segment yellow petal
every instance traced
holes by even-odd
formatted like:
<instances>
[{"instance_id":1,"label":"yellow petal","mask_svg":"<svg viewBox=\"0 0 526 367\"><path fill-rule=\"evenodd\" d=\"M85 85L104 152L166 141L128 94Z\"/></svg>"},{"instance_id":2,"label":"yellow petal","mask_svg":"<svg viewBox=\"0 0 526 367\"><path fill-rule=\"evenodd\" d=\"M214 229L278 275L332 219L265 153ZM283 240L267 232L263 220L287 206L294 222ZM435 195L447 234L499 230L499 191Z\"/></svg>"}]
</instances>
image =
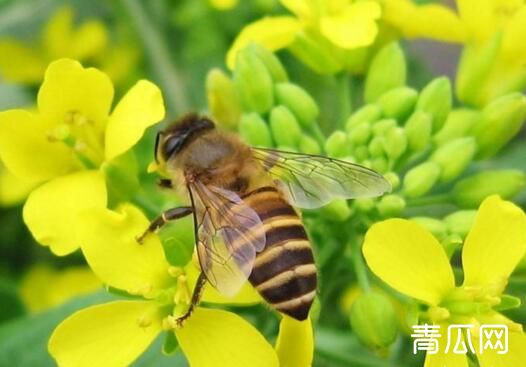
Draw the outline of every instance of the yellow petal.
<instances>
[{"instance_id":1,"label":"yellow petal","mask_svg":"<svg viewBox=\"0 0 526 367\"><path fill-rule=\"evenodd\" d=\"M280 0L280 3L290 11L299 17L308 20L313 16L311 8L307 0Z\"/></svg>"},{"instance_id":2,"label":"yellow petal","mask_svg":"<svg viewBox=\"0 0 526 367\"><path fill-rule=\"evenodd\" d=\"M458 0L456 3L460 16L467 29L470 41L479 43L489 38L495 31L495 19L493 13L493 8L492 4L493 0Z\"/></svg>"},{"instance_id":3,"label":"yellow petal","mask_svg":"<svg viewBox=\"0 0 526 367\"><path fill-rule=\"evenodd\" d=\"M446 354L445 350L448 343L448 324L440 324L440 333L441 337L437 338L438 342L438 353L434 354L427 353L425 360L424 367L468 367L468 360L466 354L454 353L452 346ZM451 344L457 341L455 340L451 340Z\"/></svg>"},{"instance_id":4,"label":"yellow petal","mask_svg":"<svg viewBox=\"0 0 526 367\"><path fill-rule=\"evenodd\" d=\"M20 294L25 304L31 312L37 312L61 304L74 297L92 292L103 286L88 267L82 266L69 267L63 270L57 271L47 265L40 264L34 266L23 276L20 286Z\"/></svg>"},{"instance_id":5,"label":"yellow petal","mask_svg":"<svg viewBox=\"0 0 526 367\"><path fill-rule=\"evenodd\" d=\"M214 288L208 283L206 284L204 292L203 291L202 301L212 303L238 305L254 305L263 301L261 297L250 283L246 282L235 296L230 298L223 295ZM188 278L188 284L195 284L199 273L199 270L194 262L190 262L185 268L185 272Z\"/></svg>"},{"instance_id":6,"label":"yellow petal","mask_svg":"<svg viewBox=\"0 0 526 367\"><path fill-rule=\"evenodd\" d=\"M101 280L113 287L124 290L133 294L139 294L149 297L169 280L168 270L169 266L164 257L164 253L159 238L155 235L148 236L143 244L139 244L136 239L148 226L149 222L139 209L126 203L117 212L102 208L87 210L80 214L82 224L79 228L82 250L90 267Z\"/></svg>"},{"instance_id":7,"label":"yellow petal","mask_svg":"<svg viewBox=\"0 0 526 367\"><path fill-rule=\"evenodd\" d=\"M234 69L237 52L245 47L252 42L258 43L270 50L275 51L288 46L293 41L296 34L302 27L300 23L296 18L288 16L280 16L278 17L266 17L256 21L248 25L241 31L228 52L226 61L227 65L230 69Z\"/></svg>"},{"instance_id":8,"label":"yellow petal","mask_svg":"<svg viewBox=\"0 0 526 367\"><path fill-rule=\"evenodd\" d=\"M298 321L287 316L283 316L280 325L279 335L276 344L276 349L280 363L280 367L307 367L312 365L314 346L312 324L310 319L302 321Z\"/></svg>"},{"instance_id":9,"label":"yellow petal","mask_svg":"<svg viewBox=\"0 0 526 367\"><path fill-rule=\"evenodd\" d=\"M503 354L498 354L496 350L487 349L477 355L480 367L494 367L498 366L513 367L523 367L526 360L526 335L522 332L517 332L509 331L508 342L508 352ZM479 344L479 339L475 339L478 347ZM496 342L494 338L492 342Z\"/></svg>"},{"instance_id":10,"label":"yellow petal","mask_svg":"<svg viewBox=\"0 0 526 367\"><path fill-rule=\"evenodd\" d=\"M67 117L73 112L80 114L92 123L99 127L105 125L113 98L113 86L108 76L99 70L92 68L83 68L79 62L68 59L60 59L50 64L46 71L44 81L38 93L38 102L39 112L56 123L64 122Z\"/></svg>"},{"instance_id":11,"label":"yellow petal","mask_svg":"<svg viewBox=\"0 0 526 367\"><path fill-rule=\"evenodd\" d=\"M464 271L464 285L489 287L498 293L502 292L510 275L518 263L524 256L526 252L526 215L521 209L511 202L502 200L497 196L490 196L482 202L471 230L467 236L463 248L462 259Z\"/></svg>"},{"instance_id":12,"label":"yellow petal","mask_svg":"<svg viewBox=\"0 0 526 367\"><path fill-rule=\"evenodd\" d=\"M0 74L5 81L26 84L35 84L41 82L45 69L46 65L40 54L36 51L34 47L27 46L22 43L15 40L4 39L0 41L0 55L9 55L9 57L0 57Z\"/></svg>"},{"instance_id":13,"label":"yellow petal","mask_svg":"<svg viewBox=\"0 0 526 367\"><path fill-rule=\"evenodd\" d=\"M0 161L0 207L3 207L15 205L23 201L36 186L36 182L25 179L22 179L14 175L4 167Z\"/></svg>"},{"instance_id":14,"label":"yellow petal","mask_svg":"<svg viewBox=\"0 0 526 367\"><path fill-rule=\"evenodd\" d=\"M526 38L526 6L523 6L513 17L504 34L503 45L503 52L507 55L509 59L515 60L520 63L524 68L524 60L526 60L526 48L524 41Z\"/></svg>"},{"instance_id":15,"label":"yellow petal","mask_svg":"<svg viewBox=\"0 0 526 367\"><path fill-rule=\"evenodd\" d=\"M65 57L75 57L69 53L69 48L71 44L71 37L73 25L73 18L74 16L72 8L68 6L65 6L60 8L54 13L45 26L42 32L43 36L43 44L50 60Z\"/></svg>"},{"instance_id":16,"label":"yellow petal","mask_svg":"<svg viewBox=\"0 0 526 367\"><path fill-rule=\"evenodd\" d=\"M102 22L94 20L92 20L84 23L73 33L70 47L71 49L71 57L79 60L83 60L95 57L100 53L104 51L108 41L108 34Z\"/></svg>"},{"instance_id":17,"label":"yellow petal","mask_svg":"<svg viewBox=\"0 0 526 367\"><path fill-rule=\"evenodd\" d=\"M136 144L142 136L146 128L150 127L164 118L165 112L162 94L158 87L154 84L145 80L139 80L128 92L117 105L110 118L106 129L105 148L106 159L110 160L125 152Z\"/></svg>"},{"instance_id":18,"label":"yellow petal","mask_svg":"<svg viewBox=\"0 0 526 367\"><path fill-rule=\"evenodd\" d=\"M32 181L43 181L68 172L78 167L78 163L75 159L71 150L62 143L49 141L48 137L51 127L37 115L21 110L9 110L0 113L0 156L5 166L17 176Z\"/></svg>"},{"instance_id":19,"label":"yellow petal","mask_svg":"<svg viewBox=\"0 0 526 367\"><path fill-rule=\"evenodd\" d=\"M366 234L363 249L364 256L371 270L386 283L400 292L431 305L437 305L446 294L455 286L453 273L446 254L443 248L433 235L415 222L401 219L390 219L373 225Z\"/></svg>"},{"instance_id":20,"label":"yellow petal","mask_svg":"<svg viewBox=\"0 0 526 367\"><path fill-rule=\"evenodd\" d=\"M180 346L192 367L214 367L218 366L241 367L278 367L278 357L272 347L256 329L241 317L227 311L201 308L197 308L190 318L184 323L182 327L175 330L176 335Z\"/></svg>"},{"instance_id":21,"label":"yellow petal","mask_svg":"<svg viewBox=\"0 0 526 367\"><path fill-rule=\"evenodd\" d=\"M448 42L455 42L459 43L464 41L466 37L465 33L465 28L458 16L448 7L434 4L416 6L412 1L406 0L386 0L384 3L383 14L383 18L390 24L401 31L405 37L414 38L428 38Z\"/></svg>"},{"instance_id":22,"label":"yellow petal","mask_svg":"<svg viewBox=\"0 0 526 367\"><path fill-rule=\"evenodd\" d=\"M23 210L24 221L37 241L45 246L49 246L52 252L60 256L68 254L76 250L79 246L78 232L84 225L77 215L82 211L89 208L105 208L107 197L105 182L102 174L98 171L81 171L56 178L44 184L32 192L29 196Z\"/></svg>"},{"instance_id":23,"label":"yellow petal","mask_svg":"<svg viewBox=\"0 0 526 367\"><path fill-rule=\"evenodd\" d=\"M378 32L378 28L375 20L379 18L381 14L380 6L375 2L364 1L366 2L358 2L348 6L342 11L330 16L322 17L320 24L321 33L337 46L346 49L350 49L370 45L374 40Z\"/></svg>"},{"instance_id":24,"label":"yellow petal","mask_svg":"<svg viewBox=\"0 0 526 367\"><path fill-rule=\"evenodd\" d=\"M151 343L161 331L160 319L155 317L155 304L147 301L117 301L87 308L75 313L62 322L54 331L49 341L48 350L61 367L90 367L94 366L117 367L127 366L135 360Z\"/></svg>"}]
</instances>

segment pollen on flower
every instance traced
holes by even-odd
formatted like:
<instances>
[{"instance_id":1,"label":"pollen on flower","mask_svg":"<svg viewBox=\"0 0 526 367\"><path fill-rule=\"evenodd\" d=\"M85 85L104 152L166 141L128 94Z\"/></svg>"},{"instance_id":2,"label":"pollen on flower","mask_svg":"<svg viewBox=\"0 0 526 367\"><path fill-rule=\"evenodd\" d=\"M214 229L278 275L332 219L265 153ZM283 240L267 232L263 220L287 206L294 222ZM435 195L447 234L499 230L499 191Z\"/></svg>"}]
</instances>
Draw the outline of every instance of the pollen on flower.
<instances>
[{"instance_id":1,"label":"pollen on flower","mask_svg":"<svg viewBox=\"0 0 526 367\"><path fill-rule=\"evenodd\" d=\"M162 322L162 328L165 330L172 330L178 327L177 319L173 315L169 315L163 319Z\"/></svg>"}]
</instances>

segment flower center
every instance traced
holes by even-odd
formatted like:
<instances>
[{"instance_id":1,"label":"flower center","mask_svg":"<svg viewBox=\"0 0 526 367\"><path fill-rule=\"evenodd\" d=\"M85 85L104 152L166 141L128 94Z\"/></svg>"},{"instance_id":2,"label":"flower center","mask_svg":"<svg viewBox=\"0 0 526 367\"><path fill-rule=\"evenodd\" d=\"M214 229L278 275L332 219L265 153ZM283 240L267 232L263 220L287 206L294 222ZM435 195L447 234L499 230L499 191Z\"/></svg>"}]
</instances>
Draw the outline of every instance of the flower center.
<instances>
[{"instance_id":1,"label":"flower center","mask_svg":"<svg viewBox=\"0 0 526 367\"><path fill-rule=\"evenodd\" d=\"M91 120L77 111L69 111L65 116L63 122L57 125L49 135L49 140L57 142L59 141L65 144L73 150L82 164L88 168L98 167L104 160L104 141L103 132L98 129L94 121Z\"/></svg>"}]
</instances>

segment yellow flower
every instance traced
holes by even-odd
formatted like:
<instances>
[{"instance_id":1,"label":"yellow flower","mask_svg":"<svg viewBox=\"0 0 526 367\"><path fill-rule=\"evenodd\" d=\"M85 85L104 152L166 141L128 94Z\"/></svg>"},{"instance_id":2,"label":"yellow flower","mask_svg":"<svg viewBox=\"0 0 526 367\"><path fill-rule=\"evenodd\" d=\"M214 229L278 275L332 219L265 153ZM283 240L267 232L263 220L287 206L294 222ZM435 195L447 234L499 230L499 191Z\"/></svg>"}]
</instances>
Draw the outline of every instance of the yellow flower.
<instances>
[{"instance_id":1,"label":"yellow flower","mask_svg":"<svg viewBox=\"0 0 526 367\"><path fill-rule=\"evenodd\" d=\"M282 5L292 12L295 16L287 16L265 17L246 26L235 40L227 55L227 65L233 70L237 52L252 42L256 42L273 51L288 47L298 55L307 52L304 46L309 43L312 47L313 57L315 53L320 53L319 57L332 59L322 63L332 64L324 71L320 65L318 71L331 72L337 71L342 66L338 57L339 50L348 50L371 45L375 39L378 31L376 21L380 16L380 8L378 4L372 1L335 0L325 1L299 0L281 0ZM316 68L315 62L308 65ZM302 42L301 46L296 42ZM325 56L320 54L326 52Z\"/></svg>"},{"instance_id":2,"label":"yellow flower","mask_svg":"<svg viewBox=\"0 0 526 367\"><path fill-rule=\"evenodd\" d=\"M114 93L112 84L107 75L94 68L84 69L77 61L62 59L52 63L47 69L44 81L38 93L38 112L34 113L23 110L11 110L0 112L0 157L7 168L17 176L32 181L38 181L43 184L30 194L24 207L24 219L36 240L51 249L56 255L65 255L79 248L75 230L82 224L76 222L77 214L85 208L94 207L105 208L107 203L107 191L105 183L104 168L111 162L125 153L137 143L146 128L160 121L164 116L164 107L161 92L153 83L143 80L137 82L110 112Z\"/></svg>"},{"instance_id":3,"label":"yellow flower","mask_svg":"<svg viewBox=\"0 0 526 367\"><path fill-rule=\"evenodd\" d=\"M447 354L445 349L448 325L463 324L473 324L472 334L474 345L478 345L478 327L482 324L506 324L509 329L509 350L507 354L497 354L497 350L485 350L483 354L478 355L481 367L492 366L520 367L526 359L526 336L522 331L522 326L508 319L493 309L501 303L501 298L509 277L526 251L526 214L511 202L503 201L497 196L490 196L482 203L477 214L474 224L466 238L462 253L462 260L464 272L464 283L456 287L453 272L444 249L433 235L416 223L401 219L392 219L373 225L366 234L363 251L368 265L374 273L393 288L429 306L425 315L428 320L441 327L440 351L436 354L427 353L425 367L445 366L468 367L467 355L453 353L452 347Z\"/></svg>"},{"instance_id":4,"label":"yellow flower","mask_svg":"<svg viewBox=\"0 0 526 367\"><path fill-rule=\"evenodd\" d=\"M219 10L228 10L233 8L238 4L238 0L209 0L210 5L215 8Z\"/></svg>"},{"instance_id":5,"label":"yellow flower","mask_svg":"<svg viewBox=\"0 0 526 367\"><path fill-rule=\"evenodd\" d=\"M62 7L49 19L42 32L41 40L35 44L27 44L14 39L6 39L0 40L0 54L10 56L0 58L0 74L6 81L34 84L39 83L49 62L61 58L70 58L85 61L90 60L102 53L108 42L108 34L102 22L94 20L88 20L77 26L74 26L74 14L71 7Z\"/></svg>"},{"instance_id":6,"label":"yellow flower","mask_svg":"<svg viewBox=\"0 0 526 367\"><path fill-rule=\"evenodd\" d=\"M6 207L18 204L23 201L34 188L37 184L30 180L22 179L14 175L4 167L4 166L0 160L0 207Z\"/></svg>"},{"instance_id":7,"label":"yellow flower","mask_svg":"<svg viewBox=\"0 0 526 367\"><path fill-rule=\"evenodd\" d=\"M256 329L240 317L227 311L197 307L194 312L181 326L174 321L188 309L191 295L188 278L183 269L170 266L165 259L162 246L158 236L152 235L140 246L136 241L136 235L148 227L148 221L140 211L126 203L117 212L106 209L90 209L83 212L80 217L86 224L80 234L84 254L92 270L108 285L137 296L136 300L123 300L90 307L75 313L62 322L54 331L49 341L49 350L60 366L123 366L132 363L151 343L162 332L175 333L178 344L191 365L197 367L232 366L256 366L267 367L278 366L278 356L272 347ZM283 336L295 350L307 355L305 347L296 345L297 335L302 335L306 345L311 347L310 355L312 356L312 339L304 329L306 325L302 323L297 332L298 324L284 321L282 327L287 335ZM301 366L292 363L292 367Z\"/></svg>"},{"instance_id":8,"label":"yellow flower","mask_svg":"<svg viewBox=\"0 0 526 367\"><path fill-rule=\"evenodd\" d=\"M462 101L481 106L495 98L511 92L523 90L526 86L526 42L526 5L524 0L457 0L458 14L447 7L435 4L415 5L411 0L382 0L383 8L383 20L397 28L406 37L423 37L448 42L465 43L458 72L456 88L458 96Z\"/></svg>"},{"instance_id":9,"label":"yellow flower","mask_svg":"<svg viewBox=\"0 0 526 367\"><path fill-rule=\"evenodd\" d=\"M33 266L22 278L19 291L22 299L27 308L32 312L36 312L44 310L63 303L74 297L92 292L101 287L102 285L89 268L82 266L69 267L63 270L56 270L47 265L42 264Z\"/></svg>"}]
</instances>

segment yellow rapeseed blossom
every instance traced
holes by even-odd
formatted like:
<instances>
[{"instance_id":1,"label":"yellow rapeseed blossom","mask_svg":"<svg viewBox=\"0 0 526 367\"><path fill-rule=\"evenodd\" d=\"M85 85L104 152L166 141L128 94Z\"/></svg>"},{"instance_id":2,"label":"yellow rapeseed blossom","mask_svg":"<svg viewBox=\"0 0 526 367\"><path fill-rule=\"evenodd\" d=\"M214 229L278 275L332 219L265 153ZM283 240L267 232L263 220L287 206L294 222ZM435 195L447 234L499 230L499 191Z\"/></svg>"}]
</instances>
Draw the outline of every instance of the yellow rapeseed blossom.
<instances>
[{"instance_id":1,"label":"yellow rapeseed blossom","mask_svg":"<svg viewBox=\"0 0 526 367\"><path fill-rule=\"evenodd\" d=\"M526 358L526 338L521 325L511 321L494 309L501 304L504 291L509 277L526 252L526 214L513 203L501 200L498 196L490 196L481 204L474 223L466 238L462 252L462 260L464 272L464 283L460 286L456 286L452 269L444 249L433 235L415 222L402 219L391 219L373 225L366 234L363 252L369 266L376 275L396 290L425 304L429 307L424 317L433 324L441 326L440 350L435 354L427 353L425 367L440 367L445 366L468 367L467 355L455 353L453 347L447 353L444 348L447 335L447 326L461 324L472 325L471 334L474 345L479 345L479 326L483 324L505 324L509 330L509 351L505 354L499 354L497 350L487 349L477 356L482 367L491 366L522 367Z\"/></svg>"},{"instance_id":2,"label":"yellow rapeseed blossom","mask_svg":"<svg viewBox=\"0 0 526 367\"><path fill-rule=\"evenodd\" d=\"M0 75L7 81L20 83L35 84L40 82L48 64L52 61L61 58L70 58L82 61L90 60L97 56L106 48L108 41L108 34L102 22L95 20L88 20L79 25L74 25L74 16L73 9L69 7L62 7L51 17L44 27L40 40L35 44L25 43L21 41L7 38L0 40L0 54L10 56L0 58Z\"/></svg>"},{"instance_id":3,"label":"yellow rapeseed blossom","mask_svg":"<svg viewBox=\"0 0 526 367\"><path fill-rule=\"evenodd\" d=\"M35 186L36 184L30 180L22 179L14 175L4 167L0 160L0 207L6 207L18 204L23 201Z\"/></svg>"},{"instance_id":4,"label":"yellow rapeseed blossom","mask_svg":"<svg viewBox=\"0 0 526 367\"><path fill-rule=\"evenodd\" d=\"M279 364L277 354L272 347L256 329L240 317L227 311L197 307L192 315L180 326L175 320L188 309L191 295L190 281L183 269L170 266L165 259L162 246L158 237L154 235L147 238L144 244L139 245L136 240L137 233L141 233L149 225L146 217L135 207L125 203L118 211L98 208L85 210L81 215L84 225L81 231L82 249L90 266L100 279L110 286L134 295L138 299L117 301L90 307L75 313L62 322L54 331L49 342L49 351L61 367L105 366L110 367L124 366L133 362L161 332L173 332L182 351L192 367L203 367L228 366L232 367L259 366L263 367L282 366L300 367L299 364ZM309 362L312 358L312 341L310 324L282 321L282 338L289 342L290 352L298 360Z\"/></svg>"},{"instance_id":5,"label":"yellow rapeseed blossom","mask_svg":"<svg viewBox=\"0 0 526 367\"><path fill-rule=\"evenodd\" d=\"M61 304L77 296L87 294L102 287L101 283L89 268L82 266L74 266L59 270L54 269L48 265L42 264L37 264L31 268L23 277L20 284L19 290L22 300L30 312L38 312Z\"/></svg>"},{"instance_id":6,"label":"yellow rapeseed blossom","mask_svg":"<svg viewBox=\"0 0 526 367\"><path fill-rule=\"evenodd\" d=\"M228 10L233 8L237 5L239 1L237 0L209 0L210 5L215 8L221 10Z\"/></svg>"},{"instance_id":7,"label":"yellow rapeseed blossom","mask_svg":"<svg viewBox=\"0 0 526 367\"><path fill-rule=\"evenodd\" d=\"M293 0L280 0L281 4L293 13L293 16L285 16L265 17L246 26L240 33L234 42L227 55L227 65L232 69L235 63L237 52L252 42L258 43L273 51L289 47L300 56L312 51L310 56L324 58L318 64L309 62L310 66L321 72L334 72L342 67L337 55L340 50L349 50L370 45L375 39L378 31L376 21L381 15L379 4L371 1L335 0L325 1Z\"/></svg>"},{"instance_id":8,"label":"yellow rapeseed blossom","mask_svg":"<svg viewBox=\"0 0 526 367\"><path fill-rule=\"evenodd\" d=\"M383 8L383 19L401 31L402 35L412 38L423 37L447 42L464 43L465 47L463 51L457 76L456 86L458 97L464 102L482 106L497 97L511 92L523 90L526 86L526 19L526 3L522 0L456 0L458 13L445 6L435 4L415 5L411 0L382 0Z\"/></svg>"},{"instance_id":9,"label":"yellow rapeseed blossom","mask_svg":"<svg viewBox=\"0 0 526 367\"><path fill-rule=\"evenodd\" d=\"M0 112L0 157L7 168L17 176L32 181L43 183L29 195L24 207L24 219L36 240L51 249L56 255L65 255L77 249L79 244L76 234L77 213L88 207L105 208L107 203L107 191L105 183L104 167L134 146L143 134L145 129L162 120L165 112L161 92L154 84L145 80L138 81L117 104L111 113L114 91L109 76L96 69L82 67L80 63L69 59L62 59L52 63L46 71L44 81L38 93L38 109L37 113L19 109Z\"/></svg>"}]
</instances>

